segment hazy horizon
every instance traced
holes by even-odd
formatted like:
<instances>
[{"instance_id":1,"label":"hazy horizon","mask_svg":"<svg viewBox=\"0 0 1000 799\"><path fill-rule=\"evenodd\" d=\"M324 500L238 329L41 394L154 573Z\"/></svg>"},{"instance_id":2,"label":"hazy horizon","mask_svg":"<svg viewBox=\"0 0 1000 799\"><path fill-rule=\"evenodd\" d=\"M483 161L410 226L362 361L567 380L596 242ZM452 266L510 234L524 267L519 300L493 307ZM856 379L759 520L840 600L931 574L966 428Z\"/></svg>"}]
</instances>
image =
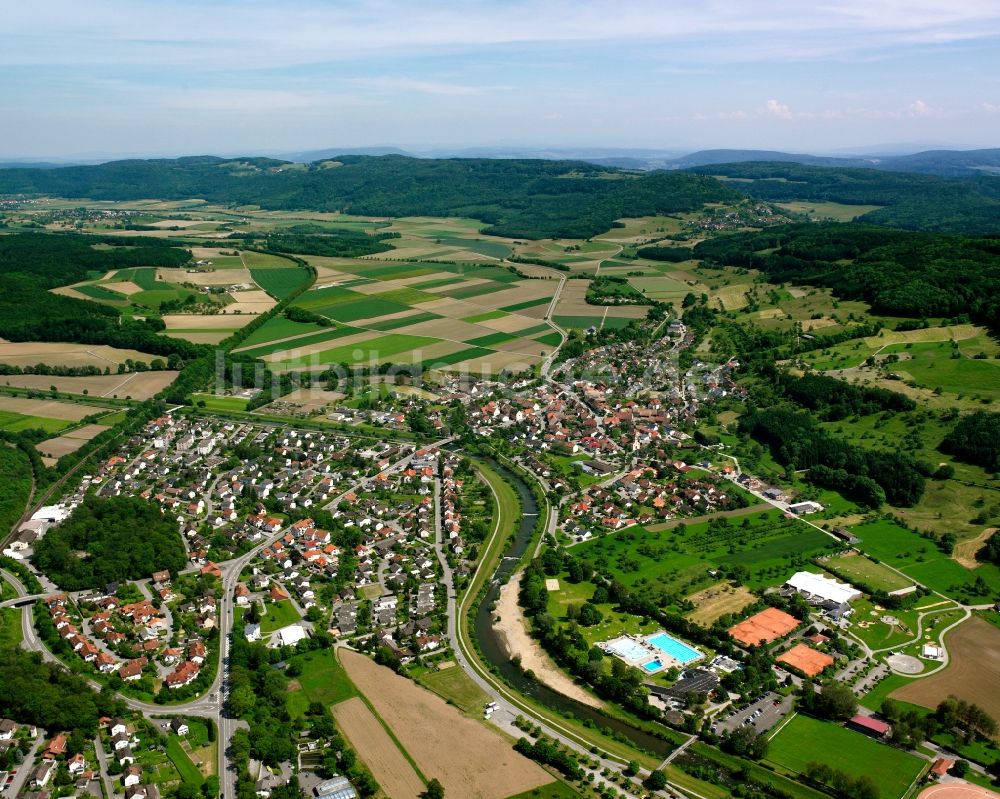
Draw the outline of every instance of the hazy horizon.
<instances>
[{"instance_id":1,"label":"hazy horizon","mask_svg":"<svg viewBox=\"0 0 1000 799\"><path fill-rule=\"evenodd\" d=\"M465 148L769 149L820 154L881 148L878 142L915 142L913 150L939 146L970 150L1000 142L1000 5L982 0L967 0L944 5L926 0L845 0L817 9L777 0L748 5L726 0L710 3L606 2L440 2L429 8L387 0L357 0L332 5L313 0L292 0L288 3L170 0L159 2L55 2L7 7L0 39L0 114L6 122L0 158L94 159L192 154L251 154L379 145L416 151Z\"/></svg>"}]
</instances>

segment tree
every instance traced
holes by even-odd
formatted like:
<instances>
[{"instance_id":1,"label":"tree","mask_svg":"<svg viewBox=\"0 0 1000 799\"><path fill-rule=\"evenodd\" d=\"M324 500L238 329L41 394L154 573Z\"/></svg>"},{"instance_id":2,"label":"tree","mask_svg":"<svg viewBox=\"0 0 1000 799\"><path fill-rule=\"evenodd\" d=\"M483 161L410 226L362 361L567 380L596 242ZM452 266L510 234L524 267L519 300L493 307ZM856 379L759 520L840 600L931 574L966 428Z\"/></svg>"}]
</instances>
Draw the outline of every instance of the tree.
<instances>
[{"instance_id":1,"label":"tree","mask_svg":"<svg viewBox=\"0 0 1000 799\"><path fill-rule=\"evenodd\" d=\"M664 790L667 786L667 778L665 772L658 770L654 770L645 781L645 785L649 790L656 791Z\"/></svg>"},{"instance_id":2,"label":"tree","mask_svg":"<svg viewBox=\"0 0 1000 799\"><path fill-rule=\"evenodd\" d=\"M951 768L953 774L957 777L961 778L965 778L970 768L969 762L963 759L958 759Z\"/></svg>"},{"instance_id":3,"label":"tree","mask_svg":"<svg viewBox=\"0 0 1000 799\"><path fill-rule=\"evenodd\" d=\"M426 790L419 795L424 799L443 799L445 794L444 788L437 778L432 778L427 784Z\"/></svg>"},{"instance_id":4,"label":"tree","mask_svg":"<svg viewBox=\"0 0 1000 799\"><path fill-rule=\"evenodd\" d=\"M857 699L853 692L847 685L834 681L830 681L822 686L813 706L813 711L819 716L834 720L847 720L856 714L858 705Z\"/></svg>"}]
</instances>

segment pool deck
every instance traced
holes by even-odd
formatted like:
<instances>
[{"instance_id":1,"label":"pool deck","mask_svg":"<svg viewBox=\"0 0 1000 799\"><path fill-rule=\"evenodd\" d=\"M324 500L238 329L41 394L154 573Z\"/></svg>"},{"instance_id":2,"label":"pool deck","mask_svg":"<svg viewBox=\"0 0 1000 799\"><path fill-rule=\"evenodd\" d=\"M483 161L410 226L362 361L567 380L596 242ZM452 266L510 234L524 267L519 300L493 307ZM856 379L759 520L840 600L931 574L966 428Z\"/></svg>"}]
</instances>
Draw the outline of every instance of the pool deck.
<instances>
[{"instance_id":1,"label":"pool deck","mask_svg":"<svg viewBox=\"0 0 1000 799\"><path fill-rule=\"evenodd\" d=\"M642 669L646 674L655 674L672 667L683 668L705 656L702 653L680 640L662 630L655 633L641 637L626 635L597 644L602 650L619 658L631 666ZM696 656L683 661L667 650L650 642L661 637L665 637L695 654Z\"/></svg>"}]
</instances>

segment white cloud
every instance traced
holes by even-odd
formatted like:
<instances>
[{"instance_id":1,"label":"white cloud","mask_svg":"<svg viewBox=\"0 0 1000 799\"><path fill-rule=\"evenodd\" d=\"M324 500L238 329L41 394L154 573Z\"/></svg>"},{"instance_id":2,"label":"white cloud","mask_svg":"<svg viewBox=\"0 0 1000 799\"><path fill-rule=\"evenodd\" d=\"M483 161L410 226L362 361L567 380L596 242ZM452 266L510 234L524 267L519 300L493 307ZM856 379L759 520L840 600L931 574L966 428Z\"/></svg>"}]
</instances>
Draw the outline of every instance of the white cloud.
<instances>
[{"instance_id":1,"label":"white cloud","mask_svg":"<svg viewBox=\"0 0 1000 799\"><path fill-rule=\"evenodd\" d=\"M769 114L784 119L791 119L793 116L792 112L789 106L774 99L769 99L765 105L765 111Z\"/></svg>"}]
</instances>

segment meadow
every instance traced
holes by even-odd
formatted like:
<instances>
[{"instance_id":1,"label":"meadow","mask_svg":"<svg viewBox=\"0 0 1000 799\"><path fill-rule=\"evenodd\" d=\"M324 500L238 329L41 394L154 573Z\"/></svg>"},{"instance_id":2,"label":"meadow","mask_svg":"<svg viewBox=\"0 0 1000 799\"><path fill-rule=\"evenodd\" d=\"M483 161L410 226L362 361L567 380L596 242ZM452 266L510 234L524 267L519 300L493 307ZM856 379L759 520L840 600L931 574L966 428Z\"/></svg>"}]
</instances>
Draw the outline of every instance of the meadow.
<instances>
[{"instance_id":1,"label":"meadow","mask_svg":"<svg viewBox=\"0 0 1000 799\"><path fill-rule=\"evenodd\" d=\"M829 537L797 520L784 518L778 510L748 511L745 515L705 522L684 523L658 533L638 526L600 536L573 547L572 552L592 564L597 571L622 581L626 585L654 592L687 594L715 581L713 574L731 567L744 566L750 571L746 584L752 588L781 584L792 572L810 558L836 546Z\"/></svg>"},{"instance_id":2,"label":"meadow","mask_svg":"<svg viewBox=\"0 0 1000 799\"><path fill-rule=\"evenodd\" d=\"M884 519L855 526L851 530L861 541L859 547L869 554L898 569L919 583L955 599L982 602L989 601L1000 589L1000 568L992 564L983 563L973 570L967 569L945 554L936 546L934 541L923 537L889 520Z\"/></svg>"}]
</instances>

